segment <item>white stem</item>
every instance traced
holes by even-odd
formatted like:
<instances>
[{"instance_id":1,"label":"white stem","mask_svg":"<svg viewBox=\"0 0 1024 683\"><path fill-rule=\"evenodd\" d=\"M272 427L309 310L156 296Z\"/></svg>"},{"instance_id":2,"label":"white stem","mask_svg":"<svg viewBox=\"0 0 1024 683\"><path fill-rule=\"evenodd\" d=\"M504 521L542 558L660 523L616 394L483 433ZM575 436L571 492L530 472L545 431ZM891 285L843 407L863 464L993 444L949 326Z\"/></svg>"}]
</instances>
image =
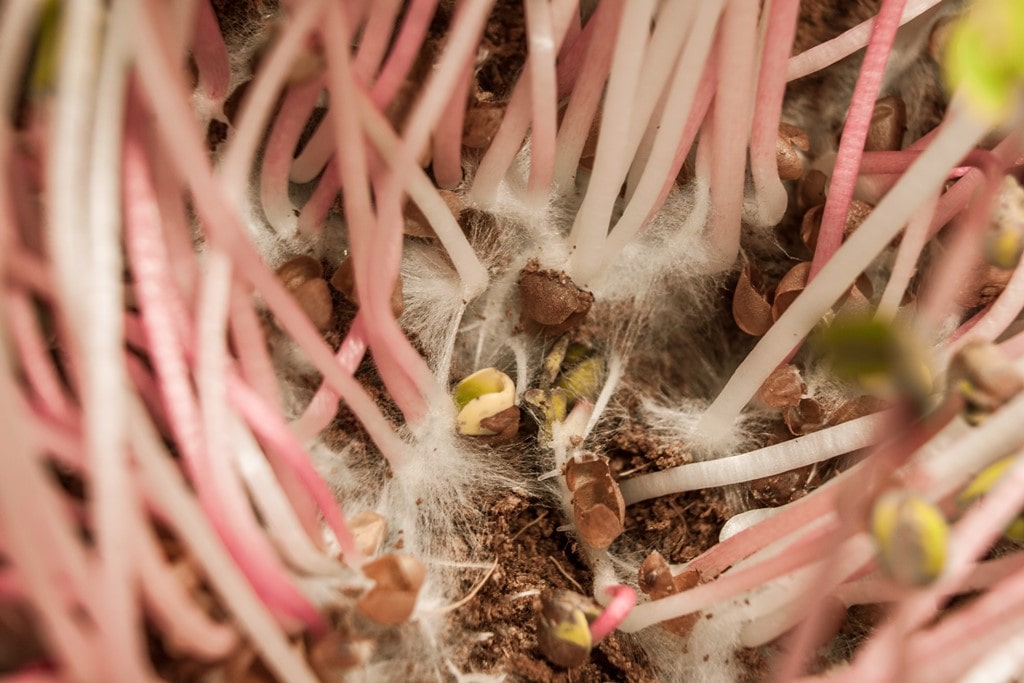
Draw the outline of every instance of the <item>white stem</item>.
<instances>
[{"instance_id":1,"label":"white stem","mask_svg":"<svg viewBox=\"0 0 1024 683\"><path fill-rule=\"evenodd\" d=\"M607 378L596 400L593 410L583 431L582 436L585 441L596 425L615 392L623 375L624 369L621 357L616 354L609 358L607 370Z\"/></svg>"},{"instance_id":2,"label":"white stem","mask_svg":"<svg viewBox=\"0 0 1024 683\"><path fill-rule=\"evenodd\" d=\"M584 281L600 260L613 208L626 172L625 155L636 91L636 87L648 38L650 23L655 4L653 0L634 0L623 15L616 38L615 47L593 169L585 197L575 218L570 235L571 251L567 272L578 283Z\"/></svg>"},{"instance_id":3,"label":"white stem","mask_svg":"<svg viewBox=\"0 0 1024 683\"><path fill-rule=\"evenodd\" d=\"M881 412L857 418L842 424L744 454L731 456L708 461L691 463L666 470L638 476L620 483L620 488L628 505L668 494L745 482L798 468L835 457L876 443L883 436L878 429L889 417L888 413Z\"/></svg>"},{"instance_id":4,"label":"white stem","mask_svg":"<svg viewBox=\"0 0 1024 683\"><path fill-rule=\"evenodd\" d=\"M795 300L741 364L696 426L694 433L712 444L728 433L742 409L768 376L806 336L878 254L896 235L917 209L945 180L949 171L985 135L986 127L955 101L943 126L931 145L923 152L858 229L845 242L806 289Z\"/></svg>"},{"instance_id":5,"label":"white stem","mask_svg":"<svg viewBox=\"0 0 1024 683\"><path fill-rule=\"evenodd\" d=\"M61 57L59 66L51 132L53 136L47 149L45 186L60 189L46 193L49 243L65 314L76 329L90 309L89 291L81 286L79 275L79 256L87 250L84 232L79 229L79 218L89 215L90 194L83 180L88 178L92 136L93 115L97 105L97 56L100 52L99 38L102 26L101 6L91 0L70 0L62 5Z\"/></svg>"},{"instance_id":6,"label":"white stem","mask_svg":"<svg viewBox=\"0 0 1024 683\"><path fill-rule=\"evenodd\" d=\"M124 363L124 294L121 236L121 151L128 65L127 53L134 16L134 3L121 0L112 6L100 70L88 181L91 200L88 215L78 229L86 234L87 250L80 255L78 274L90 298L89 314L82 317L83 329L82 403L87 451L93 477L94 495L90 497L102 567L100 579L103 585L103 651L107 660L115 663L110 675L143 680L150 674L144 661L145 647L138 624L141 618L134 576L139 570L132 548L133 520L144 514L130 471L127 444L125 391L129 384Z\"/></svg>"},{"instance_id":7,"label":"white stem","mask_svg":"<svg viewBox=\"0 0 1024 683\"><path fill-rule=\"evenodd\" d=\"M303 527L282 488L264 454L244 423L232 414L228 422L221 427L230 436L233 446L229 452L235 468L245 483L254 505L258 510L270 536L288 564L303 573L326 576L339 575L340 566L316 547Z\"/></svg>"},{"instance_id":8,"label":"white stem","mask_svg":"<svg viewBox=\"0 0 1024 683\"><path fill-rule=\"evenodd\" d=\"M675 72L652 146L653 150L626 208L609 235L601 255L603 262L601 270L589 274L590 279L595 278L638 233L645 223L664 186L666 176L671 168L684 131L685 125L702 73L713 43L715 30L724 0L709 0L700 5L691 36L684 48ZM698 174L698 188L707 186L700 181L708 175L702 172ZM706 147L707 143L702 142L700 147Z\"/></svg>"},{"instance_id":9,"label":"white stem","mask_svg":"<svg viewBox=\"0 0 1024 683\"><path fill-rule=\"evenodd\" d=\"M1024 673L1024 634L1018 634L997 647L969 670L961 679L962 683L995 683L1017 681Z\"/></svg>"},{"instance_id":10,"label":"white stem","mask_svg":"<svg viewBox=\"0 0 1024 683\"><path fill-rule=\"evenodd\" d=\"M659 12L640 75L625 154L625 160L632 160L646 130L657 127L659 123L651 119L659 100L663 95L675 67L677 73L679 68L677 61L685 43L692 39L690 32L699 4L683 0L668 0ZM679 111L673 114L680 122L685 121L685 112Z\"/></svg>"}]
</instances>

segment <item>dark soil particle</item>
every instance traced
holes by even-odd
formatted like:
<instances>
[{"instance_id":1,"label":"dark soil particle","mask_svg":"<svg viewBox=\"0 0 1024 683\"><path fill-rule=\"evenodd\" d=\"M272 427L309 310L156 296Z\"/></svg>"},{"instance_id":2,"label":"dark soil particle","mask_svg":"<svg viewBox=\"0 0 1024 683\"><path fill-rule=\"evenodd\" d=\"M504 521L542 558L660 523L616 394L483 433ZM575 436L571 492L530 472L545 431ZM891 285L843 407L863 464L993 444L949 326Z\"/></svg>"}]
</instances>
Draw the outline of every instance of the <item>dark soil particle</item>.
<instances>
[{"instance_id":1,"label":"dark soil particle","mask_svg":"<svg viewBox=\"0 0 1024 683\"><path fill-rule=\"evenodd\" d=\"M508 494L484 505L485 518L493 522L481 535L484 553L493 554L499 564L477 596L461 613L459 627L469 632L492 634L488 638L466 645L464 668L473 671L506 672L508 680L536 683L607 681L648 682L656 680L641 651L624 636L615 633L593 649L589 662L572 669L562 669L547 662L537 647L535 619L541 590L557 588L590 593L591 573L580 557L575 541L567 534L556 529L562 524L559 512L543 506L540 500L523 492Z\"/></svg>"}]
</instances>

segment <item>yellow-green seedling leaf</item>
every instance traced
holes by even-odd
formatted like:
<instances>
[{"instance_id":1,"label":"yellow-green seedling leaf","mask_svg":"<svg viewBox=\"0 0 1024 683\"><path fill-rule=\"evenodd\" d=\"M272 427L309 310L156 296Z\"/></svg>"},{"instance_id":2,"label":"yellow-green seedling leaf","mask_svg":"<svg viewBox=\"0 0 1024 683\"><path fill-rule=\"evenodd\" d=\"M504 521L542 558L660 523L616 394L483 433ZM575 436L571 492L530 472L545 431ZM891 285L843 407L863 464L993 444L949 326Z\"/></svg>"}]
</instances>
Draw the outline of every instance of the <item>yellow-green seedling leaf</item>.
<instances>
[{"instance_id":1,"label":"yellow-green seedling leaf","mask_svg":"<svg viewBox=\"0 0 1024 683\"><path fill-rule=\"evenodd\" d=\"M534 413L540 420L544 440L550 440L554 423L564 422L568 413L569 400L565 390L558 388L548 390L532 389L525 391L522 399L532 408Z\"/></svg>"},{"instance_id":2,"label":"yellow-green seedling leaf","mask_svg":"<svg viewBox=\"0 0 1024 683\"><path fill-rule=\"evenodd\" d=\"M1024 543L1024 516L1016 518L1007 528L1004 532L1004 536L1008 539L1019 544Z\"/></svg>"},{"instance_id":3,"label":"yellow-green seedling leaf","mask_svg":"<svg viewBox=\"0 0 1024 683\"><path fill-rule=\"evenodd\" d=\"M34 51L33 50L29 78L29 90L34 95L39 95L54 88L60 59L60 49L62 34L63 3L58 0L46 0L42 4Z\"/></svg>"},{"instance_id":4,"label":"yellow-green seedling leaf","mask_svg":"<svg viewBox=\"0 0 1024 683\"><path fill-rule=\"evenodd\" d=\"M951 29L944 59L944 69L947 82L952 89L962 89L975 113L987 124L998 125L1013 113L1024 75L1024 3L1019 0L977 0Z\"/></svg>"},{"instance_id":5,"label":"yellow-green seedling leaf","mask_svg":"<svg viewBox=\"0 0 1024 683\"><path fill-rule=\"evenodd\" d=\"M1019 455L1008 455L991 464L977 474L957 496L957 501L960 506L965 507L980 499L996 486L1005 476L1016 460ZM1004 532L1004 536L1012 541L1020 543L1024 542L1024 514L1013 520Z\"/></svg>"},{"instance_id":6,"label":"yellow-green seedling leaf","mask_svg":"<svg viewBox=\"0 0 1024 683\"><path fill-rule=\"evenodd\" d=\"M569 343L569 336L563 336L553 345L552 349L546 357L544 362L540 385L542 389L549 389L561 369L566 356Z\"/></svg>"},{"instance_id":7,"label":"yellow-green seedling leaf","mask_svg":"<svg viewBox=\"0 0 1024 683\"><path fill-rule=\"evenodd\" d=\"M582 361L591 355L592 351L591 347L581 343L574 343L569 346L566 351L563 362L563 368L572 366Z\"/></svg>"},{"instance_id":8,"label":"yellow-green seedling leaf","mask_svg":"<svg viewBox=\"0 0 1024 683\"><path fill-rule=\"evenodd\" d=\"M605 360L600 356L593 356L579 362L569 369L564 371L556 383L557 387L563 389L572 403L583 398L595 400L601 390L605 372Z\"/></svg>"},{"instance_id":9,"label":"yellow-green seedling leaf","mask_svg":"<svg viewBox=\"0 0 1024 683\"><path fill-rule=\"evenodd\" d=\"M892 399L900 395L908 397L923 413L928 409L934 381L930 357L925 346L907 329L900 325L875 318L860 316L840 316L818 333L813 343L839 378L854 383L862 390L885 399Z\"/></svg>"},{"instance_id":10,"label":"yellow-green seedling leaf","mask_svg":"<svg viewBox=\"0 0 1024 683\"><path fill-rule=\"evenodd\" d=\"M1011 455L1004 457L989 465L974 477L971 481L957 496L957 500L961 505L966 506L979 499L986 494L1001 480L1011 467L1016 456Z\"/></svg>"},{"instance_id":11,"label":"yellow-green seedling leaf","mask_svg":"<svg viewBox=\"0 0 1024 683\"><path fill-rule=\"evenodd\" d=\"M1024 242L1020 233L1010 227L1000 227L986 237L984 252L987 260L990 264L1003 270L1011 270L1018 266L1024 246Z\"/></svg>"},{"instance_id":12,"label":"yellow-green seedling leaf","mask_svg":"<svg viewBox=\"0 0 1024 683\"><path fill-rule=\"evenodd\" d=\"M564 667L578 666L586 661L593 645L589 626L600 614L600 608L586 597L567 590L547 590L541 594L537 628L538 645L546 658L554 664Z\"/></svg>"},{"instance_id":13,"label":"yellow-green seedling leaf","mask_svg":"<svg viewBox=\"0 0 1024 683\"><path fill-rule=\"evenodd\" d=\"M992 209L985 235L984 254L989 264L1004 271L1016 268L1024 251L1024 189L1012 174L1004 177Z\"/></svg>"},{"instance_id":14,"label":"yellow-green seedling leaf","mask_svg":"<svg viewBox=\"0 0 1024 683\"><path fill-rule=\"evenodd\" d=\"M452 396L459 411L457 421L460 432L466 435L494 435L493 431L487 429L481 425L481 421L515 405L515 385L507 375L494 368L485 368L474 373L462 380L455 388Z\"/></svg>"},{"instance_id":15,"label":"yellow-green seedling leaf","mask_svg":"<svg viewBox=\"0 0 1024 683\"><path fill-rule=\"evenodd\" d=\"M876 501L871 513L870 528L876 546L878 563L885 573L899 583L909 586L925 586L940 576L945 566L948 553L949 530L947 521L941 511L933 504L918 494L905 491L888 491Z\"/></svg>"}]
</instances>

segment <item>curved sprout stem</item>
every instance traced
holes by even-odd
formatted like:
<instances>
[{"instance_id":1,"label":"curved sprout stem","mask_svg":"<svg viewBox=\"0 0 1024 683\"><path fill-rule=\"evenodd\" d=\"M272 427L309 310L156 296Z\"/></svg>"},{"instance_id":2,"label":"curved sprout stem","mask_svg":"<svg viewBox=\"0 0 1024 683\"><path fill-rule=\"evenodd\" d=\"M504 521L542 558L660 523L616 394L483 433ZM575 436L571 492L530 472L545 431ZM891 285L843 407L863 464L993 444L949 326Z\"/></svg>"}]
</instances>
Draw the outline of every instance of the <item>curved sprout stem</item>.
<instances>
[{"instance_id":1,"label":"curved sprout stem","mask_svg":"<svg viewBox=\"0 0 1024 683\"><path fill-rule=\"evenodd\" d=\"M879 428L892 418L883 412L857 418L842 424L743 454L688 464L624 480L619 485L627 505L669 494L741 483L795 469L819 462L875 444L880 438Z\"/></svg>"}]
</instances>

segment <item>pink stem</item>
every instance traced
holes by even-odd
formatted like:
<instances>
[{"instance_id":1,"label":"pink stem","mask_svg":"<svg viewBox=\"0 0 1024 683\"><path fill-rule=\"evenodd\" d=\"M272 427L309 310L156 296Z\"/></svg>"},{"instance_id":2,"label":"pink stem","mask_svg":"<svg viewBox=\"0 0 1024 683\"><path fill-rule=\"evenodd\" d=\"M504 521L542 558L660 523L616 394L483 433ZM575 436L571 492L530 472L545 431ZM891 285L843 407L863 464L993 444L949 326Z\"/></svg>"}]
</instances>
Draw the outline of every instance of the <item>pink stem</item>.
<instances>
[{"instance_id":1,"label":"pink stem","mask_svg":"<svg viewBox=\"0 0 1024 683\"><path fill-rule=\"evenodd\" d=\"M228 388L230 400L257 434L271 446L267 451L271 460L283 465L295 476L314 500L337 539L347 564L357 568L364 560L363 555L356 544L342 512L330 490L311 465L309 455L279 413L263 402L257 394L243 383L234 373L228 377Z\"/></svg>"},{"instance_id":2,"label":"pink stem","mask_svg":"<svg viewBox=\"0 0 1024 683\"><path fill-rule=\"evenodd\" d=\"M526 201L529 206L540 207L546 205L554 171L557 105L555 61L556 44L551 7L546 0L526 0L524 4L527 24L530 83L530 92L532 107L532 132L530 144L530 169Z\"/></svg>"},{"instance_id":3,"label":"pink stem","mask_svg":"<svg viewBox=\"0 0 1024 683\"><path fill-rule=\"evenodd\" d=\"M50 302L56 301L56 295L53 278L49 266L38 257L19 245L14 244L7 246L0 246L8 259L4 266L4 273L7 283L15 283Z\"/></svg>"},{"instance_id":4,"label":"pink stem","mask_svg":"<svg viewBox=\"0 0 1024 683\"><path fill-rule=\"evenodd\" d=\"M337 368L331 352L312 323L280 281L253 249L240 223L239 217L230 210L222 188L214 177L191 111L188 105L188 96L181 76L157 51L142 51L139 55L140 83L147 98L163 114L156 118L157 130L164 140L169 159L187 182L210 239L228 252L235 261L237 271L262 295L270 310L329 383L342 395L386 458L395 461L406 448L375 404L360 385ZM136 27L144 41L157 44L153 14L146 13Z\"/></svg>"},{"instance_id":5,"label":"pink stem","mask_svg":"<svg viewBox=\"0 0 1024 683\"><path fill-rule=\"evenodd\" d=\"M615 31L625 4L620 0L611 0L601 4L587 25L573 49L578 45L586 50L580 50L582 64L569 96L569 100L555 142L555 170L553 179L557 186L567 187L575 178L582 152L590 133L611 65L613 51L602 47L615 40Z\"/></svg>"},{"instance_id":6,"label":"pink stem","mask_svg":"<svg viewBox=\"0 0 1024 683\"><path fill-rule=\"evenodd\" d=\"M960 652L972 641L1002 627L1009 627L1014 634L1020 630L1019 620L1024 600L1024 571L1020 570L994 585L984 594L932 628L915 634L910 640L907 648L909 664L915 671L925 667L939 667L948 666L946 660Z\"/></svg>"},{"instance_id":7,"label":"pink stem","mask_svg":"<svg viewBox=\"0 0 1024 683\"><path fill-rule=\"evenodd\" d=\"M377 109L384 110L400 89L414 63L437 5L437 0L413 0L406 13L401 29L386 63L371 91L370 97ZM322 221L340 188L336 164L333 160L333 152L325 146L334 144L331 138L332 126L324 120L317 129L297 159L303 170L299 177L295 177L298 166L292 172L294 182L310 182L331 160L333 165L328 165L324 180L329 176L334 179L321 189L319 185L312 198L303 210L304 215L308 206L310 215L300 216L299 225L300 233L306 235L318 234Z\"/></svg>"},{"instance_id":8,"label":"pink stem","mask_svg":"<svg viewBox=\"0 0 1024 683\"><path fill-rule=\"evenodd\" d=\"M317 631L326 627L322 618L290 581L273 549L253 518L248 503L232 494L237 492L216 481L205 450L201 420L177 333L173 312L174 289L167 266L166 247L162 244L159 210L145 153L139 141L140 113L134 112L125 141L123 186L128 249L151 361L154 365L172 428L186 468L202 503L223 541L262 599L277 613L298 619Z\"/></svg>"},{"instance_id":9,"label":"pink stem","mask_svg":"<svg viewBox=\"0 0 1024 683\"><path fill-rule=\"evenodd\" d=\"M230 78L229 56L212 6L208 0L199 0L195 18L196 23L192 43L192 52L199 74L199 89L209 99L218 104L222 103L227 94Z\"/></svg>"},{"instance_id":10,"label":"pink stem","mask_svg":"<svg viewBox=\"0 0 1024 683\"><path fill-rule=\"evenodd\" d=\"M395 23L395 19L402 3L398 0L378 0L370 4L368 18L363 28L359 46L353 64L353 70L362 83L367 84L371 83L387 50L389 40Z\"/></svg>"},{"instance_id":11,"label":"pink stem","mask_svg":"<svg viewBox=\"0 0 1024 683\"><path fill-rule=\"evenodd\" d=\"M341 186L337 157L332 155L313 193L303 206L299 215L297 227L299 234L308 237L315 237L321 233L328 213L335 201ZM327 125L326 121L320 125Z\"/></svg>"},{"instance_id":12,"label":"pink stem","mask_svg":"<svg viewBox=\"0 0 1024 683\"><path fill-rule=\"evenodd\" d=\"M168 266L171 270L174 281L181 293L181 298L189 309L194 306L199 270L196 261L192 227L187 221L181 198L181 179L170 166L159 164L152 170L169 258Z\"/></svg>"},{"instance_id":13,"label":"pink stem","mask_svg":"<svg viewBox=\"0 0 1024 683\"><path fill-rule=\"evenodd\" d=\"M239 641L237 634L230 626L213 621L195 602L177 574L169 567L148 520L139 519L136 523L138 528L134 536L134 553L138 567L142 596L149 616L160 630L161 636L172 646L173 650L188 654L204 661L215 661L227 656Z\"/></svg>"},{"instance_id":14,"label":"pink stem","mask_svg":"<svg viewBox=\"0 0 1024 683\"><path fill-rule=\"evenodd\" d=\"M791 572L820 558L823 553L832 548L835 540L829 536L837 530L837 524L827 524L809 531L796 540L782 552L756 564L728 573L709 583L702 584L688 590L644 605L663 604L673 617L698 611L757 587L773 579ZM641 627L648 625L648 617L635 611L636 617L643 619Z\"/></svg>"},{"instance_id":15,"label":"pink stem","mask_svg":"<svg viewBox=\"0 0 1024 683\"><path fill-rule=\"evenodd\" d=\"M338 394L325 383L322 383L302 415L292 423L292 428L300 440L312 439L328 426L337 413ZM346 373L353 374L363 359L366 349L365 335L361 316L357 314L336 356L337 362Z\"/></svg>"},{"instance_id":16,"label":"pink stem","mask_svg":"<svg viewBox=\"0 0 1024 683\"><path fill-rule=\"evenodd\" d=\"M609 586L605 591L613 598L601 614L590 626L591 639L595 643L600 642L619 626L636 604L637 596L635 590L629 586L623 585Z\"/></svg>"},{"instance_id":17,"label":"pink stem","mask_svg":"<svg viewBox=\"0 0 1024 683\"><path fill-rule=\"evenodd\" d=\"M368 235L363 234L373 224L366 221L349 221L350 237L353 245L355 278L361 305L366 314L367 331L378 369L393 398L411 423L420 423L426 412L426 397L437 399L440 391L429 368L404 335L391 310L390 300L399 271L402 245L402 201L414 162L426 148L431 134L466 65L471 63L494 0L459 3L447 35L447 44L409 116L391 174L374 176L378 215L377 227ZM365 175L365 160L361 150L351 150L361 142L359 118L354 98L344 96L337 119L339 143L350 141L345 154L351 165L342 164L343 184ZM346 56L342 50L329 50L337 91L332 87L332 94L355 93L355 87L347 76ZM357 209L370 216L364 182L357 182ZM339 21L328 24L328 34L336 39L345 33ZM346 210L353 200L346 184ZM402 392L403 385L413 388L408 393Z\"/></svg>"},{"instance_id":18,"label":"pink stem","mask_svg":"<svg viewBox=\"0 0 1024 683\"><path fill-rule=\"evenodd\" d=\"M23 295L8 292L5 301L10 333L19 353L22 369L32 390L38 395L47 412L59 422L66 425L75 425L78 421L78 412L57 373L48 349L40 333L36 315L29 302Z\"/></svg>"},{"instance_id":19,"label":"pink stem","mask_svg":"<svg viewBox=\"0 0 1024 683\"><path fill-rule=\"evenodd\" d=\"M568 53L582 33L581 16L577 6L577 10L573 12L568 25L563 43L556 57L556 64L563 61L567 57Z\"/></svg>"},{"instance_id":20,"label":"pink stem","mask_svg":"<svg viewBox=\"0 0 1024 683\"><path fill-rule=\"evenodd\" d=\"M529 126L530 103L528 97L528 85L525 79L521 77L513 88L512 95L506 107L502 121L486 152L477 168L470 190L470 196L476 203L486 206L492 204L495 200L501 183L520 150Z\"/></svg>"},{"instance_id":21,"label":"pink stem","mask_svg":"<svg viewBox=\"0 0 1024 683\"><path fill-rule=\"evenodd\" d=\"M1012 358L1018 358L1024 354L1024 331L1020 331L1011 337L1000 343L1000 346L1007 355Z\"/></svg>"},{"instance_id":22,"label":"pink stem","mask_svg":"<svg viewBox=\"0 0 1024 683\"><path fill-rule=\"evenodd\" d=\"M801 499L765 520L742 531L724 541L717 544L686 564L686 568L712 574L719 572L794 531L809 524L834 509L838 497L834 487L816 490L813 494Z\"/></svg>"},{"instance_id":23,"label":"pink stem","mask_svg":"<svg viewBox=\"0 0 1024 683\"><path fill-rule=\"evenodd\" d=\"M1003 333L1016 319L1024 307L1024 267L1018 264L1005 288L994 302L989 304L956 330L950 337L945 350L945 354L954 354L965 345L977 340L993 341Z\"/></svg>"},{"instance_id":24,"label":"pink stem","mask_svg":"<svg viewBox=\"0 0 1024 683\"><path fill-rule=\"evenodd\" d=\"M1024 505L1024 459L1018 457L1017 461L996 487L970 509L953 528L948 545L957 551L949 554L949 560L942 576L932 585L917 592L908 594L889 621L881 627L858 656L853 665L854 671L870 677L893 669L885 644L916 628L935 615L942 604L941 597L951 592L968 577L974 562L988 550ZM1024 572L1019 572L1005 583L1011 583L1012 590L1001 590L999 585L989 592L989 596L996 596L1004 603L1021 601L1024 597Z\"/></svg>"},{"instance_id":25,"label":"pink stem","mask_svg":"<svg viewBox=\"0 0 1024 683\"><path fill-rule=\"evenodd\" d=\"M49 475L37 460L35 431L18 405L15 389L17 384L4 357L0 363L0 423L6 438L4 456L0 461L0 535L4 540L6 560L23 586L57 659L78 680L100 680L100 665L96 654L99 644L96 632L73 614L92 618L99 614L89 591L97 579L88 568L88 557L69 516L62 511L64 499Z\"/></svg>"},{"instance_id":26,"label":"pink stem","mask_svg":"<svg viewBox=\"0 0 1024 683\"><path fill-rule=\"evenodd\" d=\"M470 192L473 199L480 204L489 205L494 201L500 184L521 148L529 126L530 108L529 77L530 68L528 64L515 85L500 126L477 169ZM600 5L574 46L579 45L581 53L585 52L586 38L591 30L596 31L599 23L605 26L604 33L610 40L614 40L614 22L610 21L608 15L621 6L622 0L610 0ZM571 13L559 9L556 18L556 35L560 37L564 35L563 27L568 25ZM581 134L580 150L587 136L593 115L591 114ZM601 85L597 83L595 99L599 99ZM608 70L606 66L600 80L602 85ZM556 148L561 149L562 142L556 141Z\"/></svg>"},{"instance_id":27,"label":"pink stem","mask_svg":"<svg viewBox=\"0 0 1024 683\"><path fill-rule=\"evenodd\" d=\"M790 58L787 68L786 79L791 81L827 67L843 59L869 44L870 36L879 17L871 17L836 37L808 49ZM898 20L901 25L913 19L940 2L940 0L914 0Z\"/></svg>"},{"instance_id":28,"label":"pink stem","mask_svg":"<svg viewBox=\"0 0 1024 683\"><path fill-rule=\"evenodd\" d=\"M927 231L937 208L937 197L933 196L912 217L902 237L893 266L878 306L879 313L888 316L895 316L905 294L909 283L915 272L920 255L927 244L928 238Z\"/></svg>"},{"instance_id":29,"label":"pink stem","mask_svg":"<svg viewBox=\"0 0 1024 683\"><path fill-rule=\"evenodd\" d=\"M972 203L965 218L961 221L944 255L928 276L928 286L923 288L921 299L918 303L918 314L922 319L936 325L945 313L954 308L955 295L962 286L971 269L982 257L981 235L986 228L991 207L1001 187L1000 177L989 177L987 185Z\"/></svg>"},{"instance_id":30,"label":"pink stem","mask_svg":"<svg viewBox=\"0 0 1024 683\"><path fill-rule=\"evenodd\" d=\"M575 37L570 41L568 28L558 56L556 70L558 99L562 100L574 91L581 71L589 60L592 49L591 46L595 41L602 42L598 34L602 32L601 25L608 19L599 19L610 12L615 14L621 9L615 1L609 4L617 5L610 10L602 10L609 2L607 1L598 4L596 9ZM570 29L574 23L578 26L579 17L578 12L574 12L574 16L570 17ZM607 37L609 41L614 39L614 33Z\"/></svg>"},{"instance_id":31,"label":"pink stem","mask_svg":"<svg viewBox=\"0 0 1024 683\"><path fill-rule=\"evenodd\" d=\"M125 359L128 375L132 382L138 395L142 400L155 426L162 436L169 439L172 435L172 431L155 378L151 374L150 370L136 355L126 351ZM140 326L140 335L143 343L137 345L140 350L145 350L144 333ZM126 339L132 344L131 337L127 332L128 323L126 320Z\"/></svg>"},{"instance_id":32,"label":"pink stem","mask_svg":"<svg viewBox=\"0 0 1024 683\"><path fill-rule=\"evenodd\" d=\"M267 348L267 344L261 323L253 307L251 297L236 283L231 292L231 305L230 319L232 344L238 358L242 374L249 386L253 388L268 405L280 407L282 403L276 374Z\"/></svg>"},{"instance_id":33,"label":"pink stem","mask_svg":"<svg viewBox=\"0 0 1024 683\"><path fill-rule=\"evenodd\" d=\"M446 189L454 189L462 180L462 141L464 124L467 108L467 101L473 80L473 70L467 65L436 129L433 136L432 170L437 186Z\"/></svg>"},{"instance_id":34,"label":"pink stem","mask_svg":"<svg viewBox=\"0 0 1024 683\"><path fill-rule=\"evenodd\" d=\"M0 683L65 683L69 680L59 673L51 670L46 666L42 665L33 665L13 673L5 674L0 675Z\"/></svg>"},{"instance_id":35,"label":"pink stem","mask_svg":"<svg viewBox=\"0 0 1024 683\"><path fill-rule=\"evenodd\" d=\"M412 0L409 4L403 23L391 51L379 76L371 91L371 98L378 107L382 109L393 99L400 89L420 52L425 37L437 5L437 0Z\"/></svg>"},{"instance_id":36,"label":"pink stem","mask_svg":"<svg viewBox=\"0 0 1024 683\"><path fill-rule=\"evenodd\" d=\"M875 22L860 72L857 80L841 138L836 163L832 173L817 243L808 280L812 280L841 245L846 218L849 210L874 107L883 79L888 58L894 42L905 0L883 0Z\"/></svg>"},{"instance_id":37,"label":"pink stem","mask_svg":"<svg viewBox=\"0 0 1024 683\"><path fill-rule=\"evenodd\" d=\"M751 172L758 197L777 199L781 209L776 220L781 219L787 199L786 191L779 178L776 154L778 131L786 85L785 74L786 63L791 52L799 13L799 0L774 0L770 5L770 11L765 32L766 40L762 55L755 99L753 123L750 142L750 160Z\"/></svg>"},{"instance_id":38,"label":"pink stem","mask_svg":"<svg viewBox=\"0 0 1024 683\"><path fill-rule=\"evenodd\" d=\"M260 179L260 201L267 220L280 235L287 238L293 235L296 224L295 210L289 195L289 173L295 147L323 87L322 79L316 78L309 82L288 88L264 149Z\"/></svg>"},{"instance_id":39,"label":"pink stem","mask_svg":"<svg viewBox=\"0 0 1024 683\"><path fill-rule=\"evenodd\" d=\"M353 81L346 50L340 49L346 42L347 29L340 11L330 8L325 29L332 105L329 112L335 127L337 141L344 154L337 155L345 199L345 209L357 289L360 297L360 310L367 318L368 340L384 384L407 420L416 423L426 415L425 391L434 381L423 360L409 344L391 312L389 300L397 278L402 236L401 208L397 206L398 218L386 221L374 215L366 180L368 173L367 152L359 121L354 94L357 84ZM374 247L382 242L388 253L383 262ZM388 205L378 199L378 211Z\"/></svg>"}]
</instances>

